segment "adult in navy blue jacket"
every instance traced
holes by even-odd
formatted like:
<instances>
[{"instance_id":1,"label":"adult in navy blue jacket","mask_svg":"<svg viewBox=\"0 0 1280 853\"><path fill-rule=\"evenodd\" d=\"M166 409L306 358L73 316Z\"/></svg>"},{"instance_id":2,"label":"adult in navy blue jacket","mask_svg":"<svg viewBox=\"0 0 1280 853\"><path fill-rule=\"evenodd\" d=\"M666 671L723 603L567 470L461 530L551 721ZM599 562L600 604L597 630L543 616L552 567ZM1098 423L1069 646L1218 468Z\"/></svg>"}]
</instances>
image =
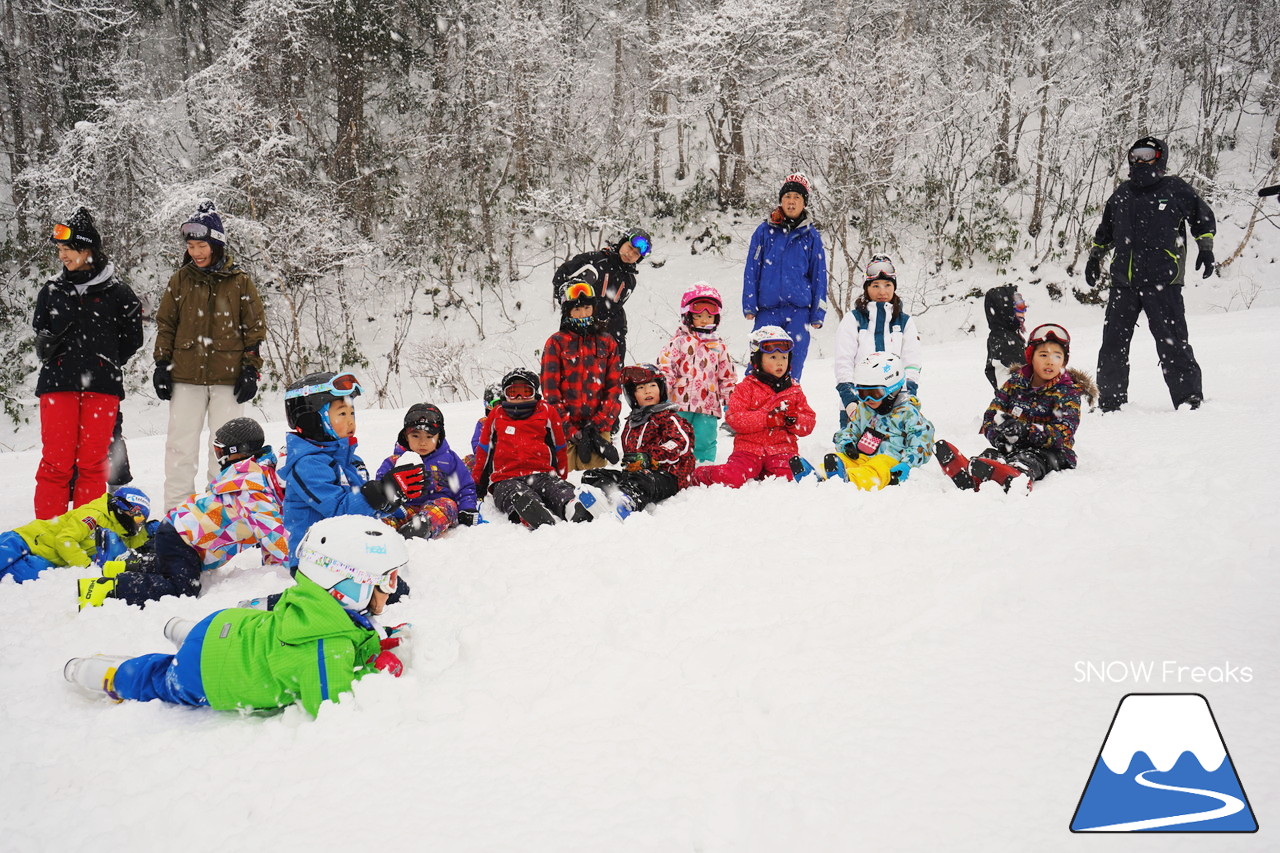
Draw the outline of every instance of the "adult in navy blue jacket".
<instances>
[{"instance_id":1,"label":"adult in navy blue jacket","mask_svg":"<svg viewBox=\"0 0 1280 853\"><path fill-rule=\"evenodd\" d=\"M1184 404L1197 409L1203 400L1201 371L1190 345L1182 293L1187 247L1185 227L1189 225L1199 250L1195 267L1207 279L1214 271L1213 241L1215 228L1215 215L1189 184L1175 176L1167 175L1167 146L1159 138L1145 137L1135 142L1128 152L1130 179L1120 184L1108 200L1084 272L1091 288L1100 280L1102 259L1114 247L1109 295L1098 363L1097 383L1102 411L1115 411L1127 402L1130 345L1139 314L1145 312L1169 394L1176 409Z\"/></svg>"},{"instance_id":2,"label":"adult in navy blue jacket","mask_svg":"<svg viewBox=\"0 0 1280 853\"><path fill-rule=\"evenodd\" d=\"M770 325L784 328L794 341L790 365L793 379L800 380L809 345L810 328L821 328L826 312L827 274L825 252L818 230L808 217L807 206L810 188L806 176L797 173L788 176L780 188L779 205L753 234L744 271L743 310L745 317L753 322L753 330Z\"/></svg>"}]
</instances>

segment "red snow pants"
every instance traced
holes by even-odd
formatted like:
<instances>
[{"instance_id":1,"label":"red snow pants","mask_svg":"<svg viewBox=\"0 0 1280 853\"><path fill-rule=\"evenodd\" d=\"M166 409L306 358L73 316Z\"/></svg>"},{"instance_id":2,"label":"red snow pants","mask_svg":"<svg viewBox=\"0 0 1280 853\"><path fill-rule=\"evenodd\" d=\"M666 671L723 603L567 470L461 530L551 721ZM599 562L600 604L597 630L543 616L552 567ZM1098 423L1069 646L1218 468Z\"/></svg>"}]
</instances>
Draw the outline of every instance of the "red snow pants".
<instances>
[{"instance_id":1,"label":"red snow pants","mask_svg":"<svg viewBox=\"0 0 1280 853\"><path fill-rule=\"evenodd\" d=\"M42 458L37 471L34 507L37 519L52 519L68 511L68 500L73 508L101 497L107 489L108 452L120 400L114 395L99 392L49 392L40 396Z\"/></svg>"},{"instance_id":2,"label":"red snow pants","mask_svg":"<svg viewBox=\"0 0 1280 853\"><path fill-rule=\"evenodd\" d=\"M777 454L764 457L741 451L734 451L722 465L704 466L695 469L691 478L694 483L705 485L719 484L738 489L750 480L758 479L764 476L783 477L789 480L792 476L789 464L790 456Z\"/></svg>"}]
</instances>

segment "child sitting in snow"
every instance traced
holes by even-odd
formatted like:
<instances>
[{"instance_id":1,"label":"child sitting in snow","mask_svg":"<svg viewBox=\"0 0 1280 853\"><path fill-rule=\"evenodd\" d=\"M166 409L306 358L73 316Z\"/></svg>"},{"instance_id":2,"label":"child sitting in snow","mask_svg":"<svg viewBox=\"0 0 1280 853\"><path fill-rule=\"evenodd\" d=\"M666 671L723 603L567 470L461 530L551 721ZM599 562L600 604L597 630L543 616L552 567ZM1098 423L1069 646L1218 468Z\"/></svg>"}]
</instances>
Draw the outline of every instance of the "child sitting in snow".
<instances>
[{"instance_id":1,"label":"child sitting in snow","mask_svg":"<svg viewBox=\"0 0 1280 853\"><path fill-rule=\"evenodd\" d=\"M469 471L474 467L475 454L479 444L481 432L486 419L496 406L500 404L502 397L500 384L496 383L488 386L484 389L484 415L476 421L470 443L471 451L463 459L465 465Z\"/></svg>"},{"instance_id":2,"label":"child sitting in snow","mask_svg":"<svg viewBox=\"0 0 1280 853\"><path fill-rule=\"evenodd\" d=\"M859 404L853 374L858 365L872 353L885 352L900 356L907 393L916 396L921 369L921 350L919 334L914 320L904 312L901 298L896 292L897 273L892 260L886 255L874 255L866 267L862 294L856 301L853 309L845 314L837 328L835 347L835 373L838 391L844 408L839 416L842 429Z\"/></svg>"},{"instance_id":3,"label":"child sitting in snow","mask_svg":"<svg viewBox=\"0 0 1280 853\"><path fill-rule=\"evenodd\" d=\"M222 425L215 433L213 445L220 472L202 495L194 496L170 510L155 532L153 550L143 554L131 552L116 560L103 562L102 578L81 581L81 606L100 606L108 596L138 607L167 595L200 595L202 572L219 568L247 547L261 547L264 565L282 565L287 561L288 549L281 513L283 489L276 475L276 457L266 442L261 424L250 418L236 418Z\"/></svg>"},{"instance_id":4,"label":"child sitting in snow","mask_svg":"<svg viewBox=\"0 0 1280 853\"><path fill-rule=\"evenodd\" d=\"M501 383L503 400L485 421L472 474L479 497L491 490L496 507L514 521L532 528L555 523L556 517L575 522L592 521L591 513L577 496L574 486L563 479L567 476L564 430L560 416L538 393L538 376L530 371L518 367L506 374Z\"/></svg>"},{"instance_id":5,"label":"child sitting in snow","mask_svg":"<svg viewBox=\"0 0 1280 853\"><path fill-rule=\"evenodd\" d=\"M1083 372L1065 369L1069 358L1070 336L1062 326L1047 324L1033 330L1024 354L1026 364L1012 375L996 393L984 416L981 432L993 446L969 461L950 442L938 441L935 452L944 472L959 488L977 490L983 482L992 481L1006 490L1029 490L1032 482L1043 478L1052 471L1074 468L1077 462L1073 444L1080 417L1082 387L1087 395L1096 396L1091 379Z\"/></svg>"},{"instance_id":6,"label":"child sitting in snow","mask_svg":"<svg viewBox=\"0 0 1280 853\"><path fill-rule=\"evenodd\" d=\"M694 434L691 425L677 413L675 404L668 400L665 378L655 365L645 364L626 367L622 373L623 389L632 410L622 427L622 470L601 468L584 471L582 483L600 488L615 487L622 493L617 511L620 518L670 497L689 485L695 463L693 453Z\"/></svg>"},{"instance_id":7,"label":"child sitting in snow","mask_svg":"<svg viewBox=\"0 0 1280 853\"><path fill-rule=\"evenodd\" d=\"M849 423L832 438L839 452L827 455L823 461L827 476L853 482L859 489L872 490L905 482L912 469L925 463L932 453L935 427L921 414L918 400L904 387L905 375L902 358L894 354L881 352L868 355L853 371L852 380L858 402L852 409Z\"/></svg>"},{"instance_id":8,"label":"child sitting in snow","mask_svg":"<svg viewBox=\"0 0 1280 853\"><path fill-rule=\"evenodd\" d=\"M351 514L382 517L391 516L404 500L415 500L422 494L424 475L421 464L395 466L377 479L367 481L367 469L356 453L356 418L352 401L362 390L354 375L325 372L305 376L289 385L285 394L286 417L291 431L286 437L286 460L280 472L286 487L283 505L283 519L291 548L303 538L310 527L322 518ZM290 554L290 568L296 567L296 555Z\"/></svg>"},{"instance_id":9,"label":"child sitting in snow","mask_svg":"<svg viewBox=\"0 0 1280 853\"><path fill-rule=\"evenodd\" d=\"M419 403L410 407L406 415L393 452L379 467L377 477L384 476L395 467L403 454L409 450L421 457L424 476L424 491L418 498L406 500L397 514L390 519L403 535L434 539L458 524L469 526L477 522L477 501L474 483L470 473L446 441L443 415L438 407L427 403Z\"/></svg>"},{"instance_id":10,"label":"child sitting in snow","mask_svg":"<svg viewBox=\"0 0 1280 853\"><path fill-rule=\"evenodd\" d=\"M671 400L679 410L678 414L692 425L695 440L694 455L698 462L710 462L716 459L718 422L738 381L734 365L722 340L717 333L722 307L722 299L717 289L700 281L684 293L681 300L682 325L660 353L658 363L665 377Z\"/></svg>"},{"instance_id":11,"label":"child sitting in snow","mask_svg":"<svg viewBox=\"0 0 1280 853\"><path fill-rule=\"evenodd\" d=\"M237 608L218 610L197 623L174 618L165 627L165 636L177 646L177 654L150 654L134 657L98 655L69 660L63 669L66 680L93 696L142 701L159 700L190 706L206 706L223 710L274 709L300 703L306 712L315 717L321 702L351 690L353 682L372 672L387 671L398 677L404 669L396 651L408 626L397 626L385 640L369 617L378 615L399 582L398 575L409 559L404 541L382 523L361 516L343 516L317 521L294 549L297 559L296 585L283 593L272 611Z\"/></svg>"},{"instance_id":12,"label":"child sitting in snow","mask_svg":"<svg viewBox=\"0 0 1280 853\"><path fill-rule=\"evenodd\" d=\"M145 524L150 508L149 497L136 487L122 487L113 494L106 494L95 500L77 507L53 519L34 521L0 535L0 579L11 577L18 583L33 579L49 567L88 567L96 553L95 531L106 529L118 535L127 547L139 547L146 541L148 534Z\"/></svg>"},{"instance_id":13,"label":"child sitting in snow","mask_svg":"<svg viewBox=\"0 0 1280 853\"><path fill-rule=\"evenodd\" d=\"M1020 368L1026 343L1024 339L1026 302L1013 285L1002 285L987 291L984 300L984 309L989 328L987 343L987 360L984 372L994 391L998 390L1008 379L1013 371Z\"/></svg>"},{"instance_id":14,"label":"child sitting in snow","mask_svg":"<svg viewBox=\"0 0 1280 853\"><path fill-rule=\"evenodd\" d=\"M718 484L739 488L749 480L768 476L792 478L799 462L797 437L810 435L815 425L816 417L799 385L793 382L789 370L793 342L785 330L776 326L763 326L753 332L750 338L750 371L731 394L726 421L735 434L733 451L724 465L697 467L692 478L693 482L706 485Z\"/></svg>"},{"instance_id":15,"label":"child sitting in snow","mask_svg":"<svg viewBox=\"0 0 1280 853\"><path fill-rule=\"evenodd\" d=\"M619 462L619 455L612 443L612 430L620 412L620 360L617 343L595 320L596 292L591 284L580 280L569 280L561 289L562 309L561 328L545 342L541 364L541 383L546 401L559 414L570 442L566 457L569 471L582 470Z\"/></svg>"}]
</instances>

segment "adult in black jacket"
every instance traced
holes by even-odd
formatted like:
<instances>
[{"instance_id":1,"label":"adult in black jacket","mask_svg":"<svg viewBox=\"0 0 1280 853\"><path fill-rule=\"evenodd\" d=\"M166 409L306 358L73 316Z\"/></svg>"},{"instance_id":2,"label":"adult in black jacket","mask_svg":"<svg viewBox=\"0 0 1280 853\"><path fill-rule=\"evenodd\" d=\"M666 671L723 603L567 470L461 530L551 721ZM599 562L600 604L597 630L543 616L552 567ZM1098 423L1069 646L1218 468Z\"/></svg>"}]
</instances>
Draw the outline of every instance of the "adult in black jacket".
<instances>
[{"instance_id":1,"label":"adult in black jacket","mask_svg":"<svg viewBox=\"0 0 1280 853\"><path fill-rule=\"evenodd\" d=\"M1002 285L991 289L985 294L984 307L989 328L985 374L995 391L999 389L1010 375L1010 366L1021 367L1025 362L1025 317L1026 303L1013 285Z\"/></svg>"},{"instance_id":2,"label":"adult in black jacket","mask_svg":"<svg viewBox=\"0 0 1280 853\"><path fill-rule=\"evenodd\" d=\"M50 240L57 246L63 271L44 285L38 294L33 324L36 335L36 351L42 365L35 390L40 402L42 457L36 476L35 511L38 519L49 519L65 513L69 509L100 497L106 492L108 452L123 390L123 367L143 343L140 302L130 288L115 279L115 268L106 255L91 215L82 207L64 222L56 224Z\"/></svg>"},{"instance_id":3,"label":"adult in black jacket","mask_svg":"<svg viewBox=\"0 0 1280 853\"><path fill-rule=\"evenodd\" d=\"M594 285L599 294L594 311L599 327L608 332L618 344L619 362L625 364L625 344L627 321L623 306L636 286L637 263L650 253L652 246L649 233L641 229L634 229L623 234L615 244L607 244L602 250L581 253L570 258L557 269L553 277L553 296L559 305L562 284L577 277Z\"/></svg>"},{"instance_id":4,"label":"adult in black jacket","mask_svg":"<svg viewBox=\"0 0 1280 853\"><path fill-rule=\"evenodd\" d=\"M1084 274L1091 287L1100 279L1102 258L1115 246L1111 267L1111 282L1098 365L1099 405L1104 412L1118 410L1127 400L1130 344L1139 313L1145 313L1174 408L1186 404L1194 410L1203 400L1201 372L1189 342L1182 291L1187 245L1185 229L1188 225L1199 250L1195 266L1207 279L1214 271L1213 241L1215 226L1214 213L1187 182L1167 174L1167 147L1161 139L1145 137L1135 142L1128 152L1130 179L1120 184L1106 203Z\"/></svg>"}]
</instances>

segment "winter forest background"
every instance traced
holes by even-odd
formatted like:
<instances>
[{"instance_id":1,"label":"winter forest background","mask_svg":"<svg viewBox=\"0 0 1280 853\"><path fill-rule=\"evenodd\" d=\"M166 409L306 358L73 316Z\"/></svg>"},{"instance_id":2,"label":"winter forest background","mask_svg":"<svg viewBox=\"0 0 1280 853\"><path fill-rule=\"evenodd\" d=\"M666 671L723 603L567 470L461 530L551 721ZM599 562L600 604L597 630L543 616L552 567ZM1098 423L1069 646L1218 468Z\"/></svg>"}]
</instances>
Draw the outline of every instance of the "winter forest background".
<instances>
[{"instance_id":1,"label":"winter forest background","mask_svg":"<svg viewBox=\"0 0 1280 853\"><path fill-rule=\"evenodd\" d=\"M1064 270L1071 287L1050 286L1053 298L1098 301L1079 273L1102 203L1123 174L1124 149L1147 132L1171 141L1173 171L1190 180L1218 210L1242 209L1238 240L1219 240L1216 257L1228 268L1253 235L1253 192L1277 179L1280 133L1280 0L908 0L789 4L766 0L658 0L582 3L577 0L200 0L0 0L0 276L0 393L12 417L35 377L29 320L35 292L56 261L45 240L49 224L82 203L93 208L110 253L140 296L153 304L182 252L175 229L202 197L216 198L230 232L233 252L251 269L271 309L267 381L276 385L312 367L358 366L380 396L412 370L451 400L485 383L468 352L519 327L531 293L547 301L555 263L614 236L623 223L644 223L659 237L655 263L685 253L732 252L732 225L757 222L774 202L782 175L804 170L815 185L812 206L830 252L832 307L842 313L860 290L857 269L874 250L904 253L924 272L907 301L916 314L938 301L977 295L948 291L946 272L986 263L998 274L1015 257ZM151 359L140 356L131 363L131 382L144 389ZM363 329L375 321L380 331L373 349ZM735 286L721 281L730 306L737 307Z\"/></svg>"}]
</instances>

